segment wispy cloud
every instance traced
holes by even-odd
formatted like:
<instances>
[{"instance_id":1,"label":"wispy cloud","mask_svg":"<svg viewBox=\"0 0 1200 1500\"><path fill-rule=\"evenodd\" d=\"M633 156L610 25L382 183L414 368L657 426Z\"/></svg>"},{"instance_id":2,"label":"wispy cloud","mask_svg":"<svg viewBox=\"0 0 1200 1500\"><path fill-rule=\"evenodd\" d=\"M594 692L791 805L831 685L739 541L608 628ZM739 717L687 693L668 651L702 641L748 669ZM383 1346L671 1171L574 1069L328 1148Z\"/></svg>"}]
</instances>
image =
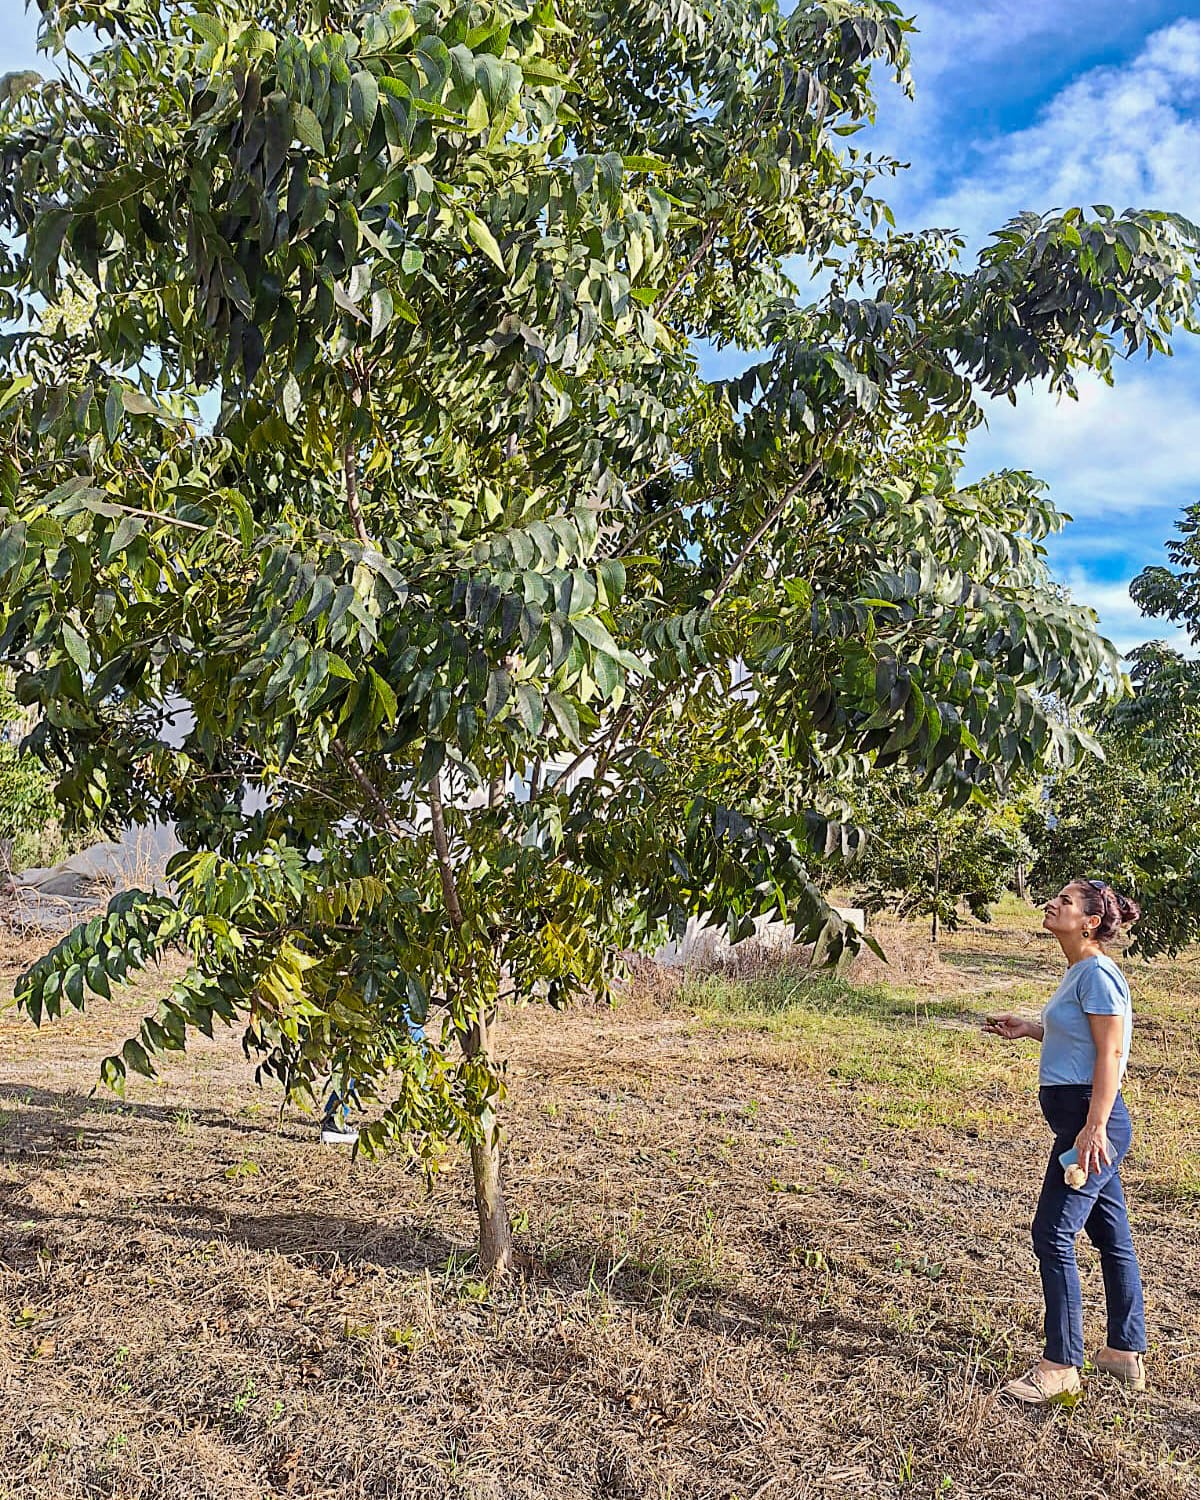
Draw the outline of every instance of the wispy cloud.
<instances>
[{"instance_id":1,"label":"wispy cloud","mask_svg":"<svg viewBox=\"0 0 1200 1500\"><path fill-rule=\"evenodd\" d=\"M1094 376L1079 378L1079 400L1059 400L1043 390L1029 392L1014 407L1001 400L988 404L988 427L972 437L967 453L970 473L1005 467L1028 468L1050 483L1057 502L1074 516L1128 522L1151 507L1170 511L1200 497L1200 355L1188 350L1170 364L1120 368L1112 388Z\"/></svg>"},{"instance_id":2,"label":"wispy cloud","mask_svg":"<svg viewBox=\"0 0 1200 1500\"><path fill-rule=\"evenodd\" d=\"M921 208L927 222L961 229L975 246L1018 209L1107 202L1118 206L1154 206L1198 217L1200 208L1200 20L1181 20L1149 36L1138 54L1124 66L1095 68L1073 81L1046 104L1029 127L977 143L956 186Z\"/></svg>"},{"instance_id":3,"label":"wispy cloud","mask_svg":"<svg viewBox=\"0 0 1200 1500\"><path fill-rule=\"evenodd\" d=\"M1061 578L1076 600L1093 608L1099 615L1101 632L1125 655L1135 646L1150 640L1160 640L1192 656L1194 650L1185 632L1165 622L1145 619L1130 598L1127 584L1100 582L1080 567L1065 570Z\"/></svg>"}]
</instances>

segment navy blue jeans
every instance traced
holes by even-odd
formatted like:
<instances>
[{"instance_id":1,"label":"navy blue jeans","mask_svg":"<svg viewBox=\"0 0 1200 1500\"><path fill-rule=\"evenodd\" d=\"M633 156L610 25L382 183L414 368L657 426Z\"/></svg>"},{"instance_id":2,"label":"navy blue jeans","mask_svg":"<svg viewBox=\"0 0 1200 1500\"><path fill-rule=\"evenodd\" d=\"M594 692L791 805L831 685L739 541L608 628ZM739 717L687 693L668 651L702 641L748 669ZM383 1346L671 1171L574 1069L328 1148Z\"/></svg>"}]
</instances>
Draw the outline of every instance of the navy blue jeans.
<instances>
[{"instance_id":1,"label":"navy blue jeans","mask_svg":"<svg viewBox=\"0 0 1200 1500\"><path fill-rule=\"evenodd\" d=\"M1054 1363L1082 1367L1085 1358L1081 1287L1075 1255L1075 1239L1083 1229L1099 1251L1107 1306L1107 1344L1112 1349L1145 1353L1146 1339L1141 1279L1118 1168L1131 1143L1132 1124L1122 1096L1118 1094L1106 1128L1113 1162L1098 1175L1093 1172L1081 1190L1067 1188L1059 1155L1072 1147L1086 1120L1091 1098L1091 1085L1042 1086L1038 1098L1055 1138L1032 1230L1033 1246L1040 1265L1045 1301L1045 1357Z\"/></svg>"}]
</instances>

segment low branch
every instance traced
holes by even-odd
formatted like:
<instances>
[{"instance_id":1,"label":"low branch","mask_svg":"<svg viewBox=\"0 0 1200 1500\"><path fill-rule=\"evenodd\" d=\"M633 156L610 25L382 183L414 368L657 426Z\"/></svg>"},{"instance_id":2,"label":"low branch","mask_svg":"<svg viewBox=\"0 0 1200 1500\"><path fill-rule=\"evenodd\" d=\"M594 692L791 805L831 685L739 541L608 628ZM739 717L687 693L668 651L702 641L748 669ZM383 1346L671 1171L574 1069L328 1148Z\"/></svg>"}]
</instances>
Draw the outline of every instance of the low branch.
<instances>
[{"instance_id":1,"label":"low branch","mask_svg":"<svg viewBox=\"0 0 1200 1500\"><path fill-rule=\"evenodd\" d=\"M448 840L445 826L440 771L431 780L429 786L429 798L433 838L446 908L451 924L457 933L464 924L464 918L459 898L453 865L450 858Z\"/></svg>"},{"instance_id":2,"label":"low branch","mask_svg":"<svg viewBox=\"0 0 1200 1500\"><path fill-rule=\"evenodd\" d=\"M153 511L106 499L103 504L106 508L110 507L127 515L198 533L213 534L224 540L234 543L241 541L238 537L218 526L192 522Z\"/></svg>"},{"instance_id":3,"label":"low branch","mask_svg":"<svg viewBox=\"0 0 1200 1500\"><path fill-rule=\"evenodd\" d=\"M333 748L336 756L360 788L378 815L382 824L392 836L399 839L405 837L404 831L393 817L381 793L367 775L351 752L338 741L334 741Z\"/></svg>"},{"instance_id":4,"label":"low branch","mask_svg":"<svg viewBox=\"0 0 1200 1500\"><path fill-rule=\"evenodd\" d=\"M680 275L654 309L656 317L664 312L680 291L695 268L711 248L720 224L720 219L715 219L710 222L709 227L696 250L686 263Z\"/></svg>"}]
</instances>

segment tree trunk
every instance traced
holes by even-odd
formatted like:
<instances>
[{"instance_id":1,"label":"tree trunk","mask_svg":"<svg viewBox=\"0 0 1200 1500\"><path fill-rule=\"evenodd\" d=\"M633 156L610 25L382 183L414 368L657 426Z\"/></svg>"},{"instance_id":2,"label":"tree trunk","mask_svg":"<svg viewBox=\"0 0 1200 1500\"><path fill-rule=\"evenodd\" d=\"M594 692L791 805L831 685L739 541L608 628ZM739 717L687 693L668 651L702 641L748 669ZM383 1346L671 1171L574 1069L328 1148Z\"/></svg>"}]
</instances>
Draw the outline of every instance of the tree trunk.
<instances>
[{"instance_id":1,"label":"tree trunk","mask_svg":"<svg viewBox=\"0 0 1200 1500\"><path fill-rule=\"evenodd\" d=\"M932 943L936 946L939 939L940 876L941 855L940 850L940 835L935 833L934 842L934 857L935 861L934 878L934 897L932 923Z\"/></svg>"},{"instance_id":2,"label":"tree trunk","mask_svg":"<svg viewBox=\"0 0 1200 1500\"><path fill-rule=\"evenodd\" d=\"M470 1145L476 1206L479 1218L479 1260L481 1269L492 1279L502 1279L512 1267L513 1246L500 1169L499 1129L494 1109L485 1109L480 1123L484 1138ZM445 823L440 773L432 777L429 790L431 827L448 917L456 933L465 925ZM468 1031L458 1033L462 1050L468 1058L480 1057L494 1074L496 1019L495 1011L490 1017L481 1013Z\"/></svg>"},{"instance_id":3,"label":"tree trunk","mask_svg":"<svg viewBox=\"0 0 1200 1500\"><path fill-rule=\"evenodd\" d=\"M1026 883L1026 868L1023 861L1018 861L1016 868L1016 882L1017 894L1020 900L1024 902L1027 898Z\"/></svg>"},{"instance_id":4,"label":"tree trunk","mask_svg":"<svg viewBox=\"0 0 1200 1500\"><path fill-rule=\"evenodd\" d=\"M479 1257L481 1269L492 1279L503 1279L512 1268L513 1245L501 1174L500 1153L494 1116L485 1117L486 1139L472 1143L470 1148L476 1205L479 1223Z\"/></svg>"},{"instance_id":5,"label":"tree trunk","mask_svg":"<svg viewBox=\"0 0 1200 1500\"><path fill-rule=\"evenodd\" d=\"M488 1107L481 1120L484 1139L472 1142L470 1148L475 1200L479 1223L479 1260L481 1269L492 1279L503 1279L513 1267L513 1244L502 1179L498 1121L494 1110ZM494 1061L495 1014L486 1022L482 1021L462 1038L463 1051L468 1057L483 1056L490 1066Z\"/></svg>"}]
</instances>

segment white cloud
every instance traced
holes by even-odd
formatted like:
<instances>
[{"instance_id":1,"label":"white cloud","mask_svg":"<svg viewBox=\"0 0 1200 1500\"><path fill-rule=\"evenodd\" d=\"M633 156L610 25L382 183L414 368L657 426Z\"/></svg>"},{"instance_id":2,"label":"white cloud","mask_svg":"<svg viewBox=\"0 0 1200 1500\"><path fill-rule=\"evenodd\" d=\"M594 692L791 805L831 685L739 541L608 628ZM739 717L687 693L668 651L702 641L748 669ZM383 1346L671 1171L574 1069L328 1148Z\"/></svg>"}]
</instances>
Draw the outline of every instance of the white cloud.
<instances>
[{"instance_id":1,"label":"white cloud","mask_svg":"<svg viewBox=\"0 0 1200 1500\"><path fill-rule=\"evenodd\" d=\"M916 10L918 33L911 41L917 82L929 88L943 75L968 67L976 69L1025 45L1033 37L1069 32L1078 17L1076 0L1044 0L1041 4L1017 6L1010 0L982 0L965 13L960 0L955 5L924 3Z\"/></svg>"},{"instance_id":2,"label":"white cloud","mask_svg":"<svg viewBox=\"0 0 1200 1500\"><path fill-rule=\"evenodd\" d=\"M1195 655L1195 650L1184 631L1164 621L1144 618L1131 599L1125 582L1104 582L1091 577L1083 568L1075 567L1064 571L1060 580L1069 588L1076 602L1089 606L1098 613L1102 633L1123 653L1149 640L1160 640L1189 655Z\"/></svg>"},{"instance_id":3,"label":"white cloud","mask_svg":"<svg viewBox=\"0 0 1200 1500\"><path fill-rule=\"evenodd\" d=\"M1106 202L1118 207L1152 205L1200 218L1200 20L1181 20L1149 36L1138 55L1124 66L1096 68L1075 80L1052 99L1028 128L977 144L964 175L952 191L921 207L924 221L962 229L975 246L1016 211Z\"/></svg>"},{"instance_id":4,"label":"white cloud","mask_svg":"<svg viewBox=\"0 0 1200 1500\"><path fill-rule=\"evenodd\" d=\"M1097 376L1080 376L1078 401L1057 399L1042 388L1020 396L1016 407L998 399L987 404L988 428L972 436L968 448L968 471L973 474L1004 467L1028 468L1051 485L1056 504L1078 518L1129 516L1150 506L1160 507L1169 514L1200 495L1200 360L1185 349L1173 363L1118 367L1115 386L1107 386Z\"/></svg>"}]
</instances>

